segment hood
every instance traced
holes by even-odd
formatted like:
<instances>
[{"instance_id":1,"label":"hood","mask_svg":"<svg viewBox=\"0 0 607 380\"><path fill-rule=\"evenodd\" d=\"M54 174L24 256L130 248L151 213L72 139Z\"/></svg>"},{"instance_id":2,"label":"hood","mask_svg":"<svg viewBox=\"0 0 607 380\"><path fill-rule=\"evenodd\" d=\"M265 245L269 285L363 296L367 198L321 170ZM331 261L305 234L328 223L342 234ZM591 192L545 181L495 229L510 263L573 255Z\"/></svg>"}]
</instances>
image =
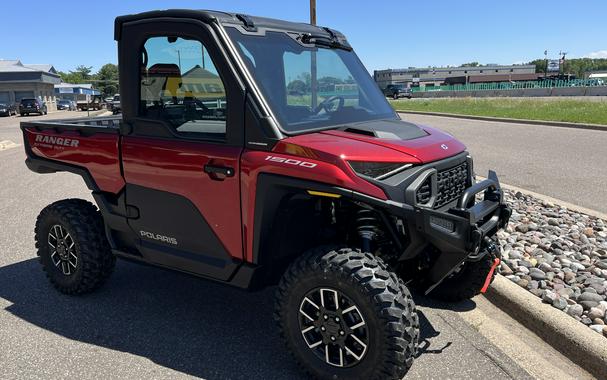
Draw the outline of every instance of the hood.
<instances>
[{"instance_id":1,"label":"hood","mask_svg":"<svg viewBox=\"0 0 607 380\"><path fill-rule=\"evenodd\" d=\"M460 153L466 149L464 145L452 136L437 129L418 125L400 120L378 120L336 130L325 131L321 133L338 137L357 140L395 150L418 159L422 164L446 158Z\"/></svg>"},{"instance_id":2,"label":"hood","mask_svg":"<svg viewBox=\"0 0 607 380\"><path fill-rule=\"evenodd\" d=\"M399 120L378 120L376 121L355 124L336 129L306 134L290 137L280 141L274 148L274 152L278 152L327 161L337 161L342 160L376 162L399 162L416 164L432 162L456 155L466 150L466 146L450 135L435 128L419 125Z\"/></svg>"},{"instance_id":3,"label":"hood","mask_svg":"<svg viewBox=\"0 0 607 380\"><path fill-rule=\"evenodd\" d=\"M440 160L461 153L466 149L464 145L452 136L440 130L399 120L378 120L363 123L359 123L332 130L292 137L283 140L287 146L296 145L304 149L298 149L298 153L315 151L355 161L370 161L424 163Z\"/></svg>"}]
</instances>

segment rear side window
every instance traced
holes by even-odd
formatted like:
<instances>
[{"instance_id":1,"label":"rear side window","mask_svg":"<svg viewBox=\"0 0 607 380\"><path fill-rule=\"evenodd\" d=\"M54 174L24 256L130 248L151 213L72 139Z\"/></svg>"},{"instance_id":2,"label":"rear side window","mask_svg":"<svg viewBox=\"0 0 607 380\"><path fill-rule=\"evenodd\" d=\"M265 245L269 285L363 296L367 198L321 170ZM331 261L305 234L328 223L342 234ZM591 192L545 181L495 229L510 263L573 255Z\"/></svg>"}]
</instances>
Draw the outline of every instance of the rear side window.
<instances>
[{"instance_id":1,"label":"rear side window","mask_svg":"<svg viewBox=\"0 0 607 380\"><path fill-rule=\"evenodd\" d=\"M142 61L140 77L140 99L139 116L166 122L178 134L186 136L225 140L226 128L227 104L225 86L208 52L200 41L178 37L164 36L150 38L146 41L142 50Z\"/></svg>"}]
</instances>

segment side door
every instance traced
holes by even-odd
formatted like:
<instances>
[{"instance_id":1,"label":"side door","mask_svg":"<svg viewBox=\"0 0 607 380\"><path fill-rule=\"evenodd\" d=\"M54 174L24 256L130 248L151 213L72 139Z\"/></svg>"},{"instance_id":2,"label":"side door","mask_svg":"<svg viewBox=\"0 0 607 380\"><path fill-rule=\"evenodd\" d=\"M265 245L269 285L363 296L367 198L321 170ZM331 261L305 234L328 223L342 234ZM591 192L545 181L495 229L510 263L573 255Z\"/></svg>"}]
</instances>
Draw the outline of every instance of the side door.
<instances>
[{"instance_id":1,"label":"side door","mask_svg":"<svg viewBox=\"0 0 607 380\"><path fill-rule=\"evenodd\" d=\"M147 261L179 270L223 280L228 280L243 257L242 228L240 204L240 156L243 149L243 128L244 90L216 39L214 31L200 21L185 19L175 20L160 19L146 22L124 23L122 35L126 37L119 41L121 87L121 100L126 130L121 145L124 178L126 182L126 203L136 216L129 223L139 242L138 249Z\"/></svg>"}]
</instances>

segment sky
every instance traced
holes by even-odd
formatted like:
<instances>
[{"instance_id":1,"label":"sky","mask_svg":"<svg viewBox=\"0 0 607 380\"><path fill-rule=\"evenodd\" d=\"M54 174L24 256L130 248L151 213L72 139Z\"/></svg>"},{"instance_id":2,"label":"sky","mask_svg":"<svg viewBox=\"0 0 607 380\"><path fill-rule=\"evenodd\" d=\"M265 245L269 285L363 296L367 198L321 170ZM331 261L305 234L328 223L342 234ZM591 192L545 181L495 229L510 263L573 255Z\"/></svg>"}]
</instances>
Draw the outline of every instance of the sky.
<instances>
[{"instance_id":1,"label":"sky","mask_svg":"<svg viewBox=\"0 0 607 380\"><path fill-rule=\"evenodd\" d=\"M607 0L549 1L516 0L502 1L439 0L431 1L381 0L372 1L353 0L317 0L317 25L332 27L344 33L369 71L377 69L458 65L469 62L508 64L525 62L542 57L546 49L550 58L557 58L559 51L567 51L570 58L583 57L607 58ZM0 59L19 59L24 63L51 63L60 71L73 70L77 65L93 66L94 72L106 62L117 63L116 44L113 38L113 21L116 16L158 9L177 8L212 9L305 22L309 22L309 0L226 0L222 1L200 0L145 1L125 0L84 1L66 0L55 2L28 0L28 8L36 12L23 12L22 3L15 1L3 2L0 23L0 36L4 36L0 49Z\"/></svg>"}]
</instances>

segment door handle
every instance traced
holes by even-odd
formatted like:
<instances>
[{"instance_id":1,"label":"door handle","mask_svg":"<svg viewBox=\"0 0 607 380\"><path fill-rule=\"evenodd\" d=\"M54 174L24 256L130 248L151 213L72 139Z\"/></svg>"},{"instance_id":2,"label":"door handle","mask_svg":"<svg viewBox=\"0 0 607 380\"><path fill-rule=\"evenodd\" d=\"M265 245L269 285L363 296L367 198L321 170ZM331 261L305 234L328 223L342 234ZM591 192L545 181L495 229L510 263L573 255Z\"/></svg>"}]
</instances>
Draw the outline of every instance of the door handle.
<instances>
[{"instance_id":1,"label":"door handle","mask_svg":"<svg viewBox=\"0 0 607 380\"><path fill-rule=\"evenodd\" d=\"M224 166L221 166L211 165L208 164L204 166L204 172L208 174L214 179L223 179L222 177L218 177L218 175L221 175L225 177L233 177L235 173L233 168Z\"/></svg>"}]
</instances>

